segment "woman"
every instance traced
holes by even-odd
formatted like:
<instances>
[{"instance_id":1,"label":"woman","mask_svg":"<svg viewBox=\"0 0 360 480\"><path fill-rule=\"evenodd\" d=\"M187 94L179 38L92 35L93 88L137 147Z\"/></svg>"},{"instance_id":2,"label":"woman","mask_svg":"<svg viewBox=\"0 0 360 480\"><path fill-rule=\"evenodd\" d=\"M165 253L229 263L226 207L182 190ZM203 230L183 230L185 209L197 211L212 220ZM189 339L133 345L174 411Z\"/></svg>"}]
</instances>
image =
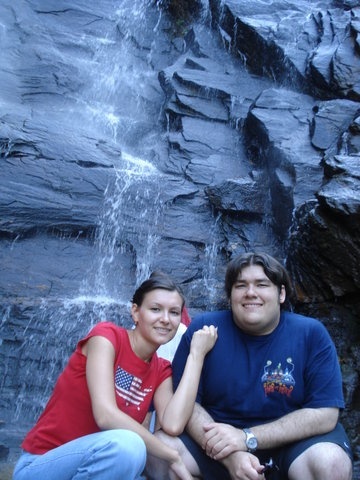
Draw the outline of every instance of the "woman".
<instances>
[{"instance_id":1,"label":"woman","mask_svg":"<svg viewBox=\"0 0 360 480\"><path fill-rule=\"evenodd\" d=\"M204 358L217 339L217 330L212 326L200 330L194 335L183 378L177 390L173 394L170 362L157 356L155 352L159 346L170 341L176 333L184 306L184 298L180 290L167 275L156 271L150 278L141 284L134 294L131 311L135 329L127 330L106 321L96 325L85 338L80 341L56 384L52 395L44 411L33 428L27 435L22 443L23 453L14 470L13 480L84 480L90 478L96 480L131 480L139 478L145 466L147 453L168 462L170 471L182 480L192 480L191 476L177 452L160 441L142 424L152 403L155 407L158 422L163 430L174 436L182 432L192 412Z\"/></svg>"}]
</instances>

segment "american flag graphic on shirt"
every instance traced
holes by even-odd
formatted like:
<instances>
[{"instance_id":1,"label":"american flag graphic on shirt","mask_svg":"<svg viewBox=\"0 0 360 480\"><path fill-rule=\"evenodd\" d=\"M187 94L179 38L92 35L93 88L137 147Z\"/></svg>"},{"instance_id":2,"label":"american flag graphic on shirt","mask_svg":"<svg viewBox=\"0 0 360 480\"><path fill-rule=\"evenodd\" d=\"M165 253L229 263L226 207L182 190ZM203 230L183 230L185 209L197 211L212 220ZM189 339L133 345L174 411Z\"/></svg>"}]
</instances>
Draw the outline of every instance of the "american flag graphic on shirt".
<instances>
[{"instance_id":1,"label":"american flag graphic on shirt","mask_svg":"<svg viewBox=\"0 0 360 480\"><path fill-rule=\"evenodd\" d=\"M127 372L118 366L115 375L115 386L117 394L128 402L133 404L137 406L143 401L147 394L152 389L141 389L142 383L141 379Z\"/></svg>"}]
</instances>

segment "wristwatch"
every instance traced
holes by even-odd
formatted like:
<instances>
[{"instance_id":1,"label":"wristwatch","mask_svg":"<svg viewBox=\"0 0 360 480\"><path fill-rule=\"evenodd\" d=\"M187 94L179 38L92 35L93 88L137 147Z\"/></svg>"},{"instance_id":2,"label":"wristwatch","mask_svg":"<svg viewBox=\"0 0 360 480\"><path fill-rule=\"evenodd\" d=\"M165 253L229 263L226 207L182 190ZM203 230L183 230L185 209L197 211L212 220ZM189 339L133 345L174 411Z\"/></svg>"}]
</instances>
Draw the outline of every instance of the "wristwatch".
<instances>
[{"instance_id":1,"label":"wristwatch","mask_svg":"<svg viewBox=\"0 0 360 480\"><path fill-rule=\"evenodd\" d=\"M257 440L255 436L251 431L250 429L244 428L243 430L246 436L245 442L247 449L248 452L252 453L256 451L258 445Z\"/></svg>"}]
</instances>

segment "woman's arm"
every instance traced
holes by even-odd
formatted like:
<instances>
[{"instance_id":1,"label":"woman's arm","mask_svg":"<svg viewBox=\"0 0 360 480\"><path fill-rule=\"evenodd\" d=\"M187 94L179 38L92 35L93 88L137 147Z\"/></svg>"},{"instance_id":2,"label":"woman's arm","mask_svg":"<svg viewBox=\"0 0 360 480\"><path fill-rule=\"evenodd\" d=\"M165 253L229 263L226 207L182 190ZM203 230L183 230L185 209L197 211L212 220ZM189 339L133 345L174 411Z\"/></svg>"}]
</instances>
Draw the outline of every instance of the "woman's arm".
<instances>
[{"instance_id":1,"label":"woman's arm","mask_svg":"<svg viewBox=\"0 0 360 480\"><path fill-rule=\"evenodd\" d=\"M82 352L87 356L86 369L86 376L92 405L92 409L95 420L100 430L105 430L121 428L130 430L138 434L144 441L149 453L163 460L169 462L170 468L178 472L179 477L183 480L187 480L192 478L185 468L181 459L177 451L169 447L163 443L139 423L123 412L117 407L116 400L116 395L114 385L114 367L115 351L111 342L104 337L98 336L94 336L88 340Z\"/></svg>"},{"instance_id":2,"label":"woman's arm","mask_svg":"<svg viewBox=\"0 0 360 480\"><path fill-rule=\"evenodd\" d=\"M217 329L213 326L205 326L194 333L191 341L190 350L181 380L174 394L173 392L172 379L168 378L157 389L154 396L154 402L158 417L158 421L162 429L170 435L175 436L181 434L192 414L197 392L205 356L211 349L214 345L217 339Z\"/></svg>"}]
</instances>

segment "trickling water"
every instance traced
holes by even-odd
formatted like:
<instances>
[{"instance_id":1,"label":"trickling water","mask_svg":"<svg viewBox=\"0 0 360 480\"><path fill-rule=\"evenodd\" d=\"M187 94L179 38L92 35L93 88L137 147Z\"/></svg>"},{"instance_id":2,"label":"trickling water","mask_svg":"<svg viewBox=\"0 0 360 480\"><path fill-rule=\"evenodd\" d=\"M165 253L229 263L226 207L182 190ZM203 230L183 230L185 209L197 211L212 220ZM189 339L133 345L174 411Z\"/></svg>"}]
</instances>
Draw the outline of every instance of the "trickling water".
<instances>
[{"instance_id":1,"label":"trickling water","mask_svg":"<svg viewBox=\"0 0 360 480\"><path fill-rule=\"evenodd\" d=\"M114 2L113 10L108 28L100 37L88 39L94 52L90 61L84 65L84 87L78 101L83 104L86 111L97 125L102 128L105 134L112 135L114 140L124 149L129 149L132 154L146 157L150 143L157 134L156 129L159 105L153 103L156 97L157 82L157 75L151 67L151 44L153 39L143 38L147 31L153 31L153 37L156 38L156 17L147 14L150 2L139 0L130 1Z\"/></svg>"},{"instance_id":2,"label":"trickling water","mask_svg":"<svg viewBox=\"0 0 360 480\"><path fill-rule=\"evenodd\" d=\"M131 255L136 266L136 272L133 285L140 283L151 274L152 253L158 237L155 231L162 209L159 191L158 172L154 166L142 159L136 158L126 153L122 154L123 168L116 170L116 182L107 192L96 238L98 256L94 259L90 268L89 275L82 288L83 293L93 292L94 295L117 297L121 277L128 277L131 270L129 263L126 259Z\"/></svg>"},{"instance_id":3,"label":"trickling water","mask_svg":"<svg viewBox=\"0 0 360 480\"><path fill-rule=\"evenodd\" d=\"M149 2L133 0L112 2L113 9L109 10L105 26L94 32L83 32L77 42L87 53L78 64L79 89L75 92L67 92L68 98L75 96L76 107L60 106L58 110L59 122L65 126L71 125L71 136L81 142L81 134L93 138L101 138L104 144L110 146L115 173L115 182L107 187L95 239L96 255L89 259L88 272L79 290L74 292L71 298L43 300L37 311L29 315L19 356L24 352L35 351L34 357L21 372L22 387L17 396L15 414L15 420L35 417L42 409L53 387L54 381L80 338L98 321L107 319L130 327L129 302L136 286L149 275L152 269L153 253L158 240L157 228L162 214L162 202L160 194L159 173L151 161L154 151L163 140L160 135L158 118L161 107L162 93L155 73L150 65L152 39L144 38L145 32L152 31L155 38L158 19L157 14L148 15ZM57 29L71 43L76 43L72 38L75 32L67 31L66 25L58 25L51 20L53 30ZM47 324L46 335L40 334L45 326ZM28 386L30 378L32 396ZM54 49L53 55L61 55ZM8 318L3 314L3 322Z\"/></svg>"},{"instance_id":4,"label":"trickling water","mask_svg":"<svg viewBox=\"0 0 360 480\"><path fill-rule=\"evenodd\" d=\"M161 255L162 262L182 267L181 248L191 251L188 258L202 261L201 268L184 279L190 292L194 292L195 308L206 303L210 307L215 306L218 287L214 281L220 249L218 225L208 228L214 217L202 197L197 203L207 217L195 237L190 224L200 219L200 213L190 209L192 217L184 220L182 206L201 189L181 177L168 179L166 173L160 172L161 154L169 144L164 144L164 126L159 120L164 102L164 94L160 86L157 72L167 65L153 67L156 61L173 64L165 39L157 40L166 33L158 31L161 17L152 0L103 0L100 5L78 0L74 3L67 0L44 4L40 14L35 6L37 0L26 0L26 4L39 23L36 27L41 39L51 40L44 45L33 32L35 22L24 20L20 23L32 41L24 43L29 50L28 74L37 96L25 93L23 109L31 107L31 115L42 118L45 133L50 128L51 143L58 133L65 141L59 142L58 151L44 148L45 159L56 157L88 166L102 164L116 174L110 176L93 238L78 238L82 243L78 250L92 253L83 256L87 272L70 294L62 298L50 286L38 305L21 303L22 311L12 315L27 327L14 342L10 326L7 340L17 349L6 360L5 372L15 366L17 373L8 376L13 383L4 394L9 405L14 405L13 396L16 391L16 419L31 420L41 411L57 376L79 339L98 321L109 320L130 327L129 303L135 287L151 273ZM56 78L56 83L61 85L61 94L53 95L54 103L48 101L47 93L50 88L42 77L34 75L40 58L51 73L46 78ZM204 1L204 19L209 17L208 2ZM241 107L232 101L231 112ZM177 198L176 181L182 184ZM52 239L46 238L44 250ZM87 146L96 144L95 151ZM99 160L97 153L105 153ZM70 155L66 150L68 143Z\"/></svg>"},{"instance_id":5,"label":"trickling water","mask_svg":"<svg viewBox=\"0 0 360 480\"><path fill-rule=\"evenodd\" d=\"M349 137L350 136L348 132L346 132L342 135L341 140L341 145L339 149L341 154L344 155L348 155L349 153L348 143Z\"/></svg>"},{"instance_id":6,"label":"trickling water","mask_svg":"<svg viewBox=\"0 0 360 480\"><path fill-rule=\"evenodd\" d=\"M220 250L217 240L217 233L218 223L221 218L221 214L218 214L214 224L213 230L210 234L209 238L209 242L205 248L204 276L204 284L207 298L209 303L207 308L211 309L211 307L215 306L218 299L218 289L216 285L216 275L217 265L216 263L218 251Z\"/></svg>"},{"instance_id":7,"label":"trickling water","mask_svg":"<svg viewBox=\"0 0 360 480\"><path fill-rule=\"evenodd\" d=\"M117 31L121 37L121 42L109 37L100 40L89 74L88 87L82 98L96 121L102 121L122 151L121 158L116 165L116 183L108 188L96 240L98 245L99 258L92 265L92 273L82 289L96 295L116 297L120 277L128 275L128 262L116 261L118 257L128 256L130 246L136 248L134 254L136 266L135 285L144 280L151 273L152 253L158 238L155 231L161 211L157 177L159 173L151 163L150 158L154 149L162 141L157 130L160 103L154 104L154 90L158 83L157 77L150 65L152 54L151 43L143 37L143 33L149 30L147 9L151 2L131 1L119 2L114 14ZM155 36L158 25L153 19L152 30ZM139 55L142 50L146 50L146 55ZM134 221L137 221L136 226L134 232Z\"/></svg>"}]
</instances>

